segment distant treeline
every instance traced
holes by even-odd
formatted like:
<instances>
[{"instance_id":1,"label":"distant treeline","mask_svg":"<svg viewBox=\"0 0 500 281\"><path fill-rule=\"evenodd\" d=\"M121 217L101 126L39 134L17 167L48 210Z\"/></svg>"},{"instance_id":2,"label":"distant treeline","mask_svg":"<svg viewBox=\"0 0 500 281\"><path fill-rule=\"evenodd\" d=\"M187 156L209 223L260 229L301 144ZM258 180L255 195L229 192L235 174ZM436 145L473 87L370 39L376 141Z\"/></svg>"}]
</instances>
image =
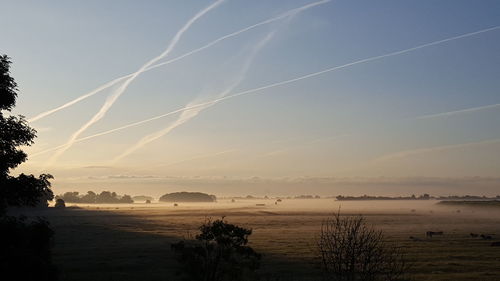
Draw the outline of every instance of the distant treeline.
<instances>
[{"instance_id":1,"label":"distant treeline","mask_svg":"<svg viewBox=\"0 0 500 281\"><path fill-rule=\"evenodd\" d=\"M500 200L452 200L448 201L440 201L439 204L448 205L459 206L480 207L500 207Z\"/></svg>"},{"instance_id":2,"label":"distant treeline","mask_svg":"<svg viewBox=\"0 0 500 281\"><path fill-rule=\"evenodd\" d=\"M318 195L300 195L292 197L292 196L283 197L281 196L273 197L269 197L267 196L261 197L249 195L248 195L244 197L237 197L239 196L233 197L235 196L227 198L234 199L277 199L320 199L322 198Z\"/></svg>"},{"instance_id":3,"label":"distant treeline","mask_svg":"<svg viewBox=\"0 0 500 281\"><path fill-rule=\"evenodd\" d=\"M477 200L481 201L482 200L491 200L500 199L500 195L494 196L496 197L477 196L470 195L466 195L464 196L444 196L436 197L436 199L441 200L471 200L469 201Z\"/></svg>"},{"instance_id":4,"label":"distant treeline","mask_svg":"<svg viewBox=\"0 0 500 281\"><path fill-rule=\"evenodd\" d=\"M408 196L391 197L383 196L371 196L367 195L359 196L344 196L340 195L335 198L340 201L359 200L428 200L432 199L439 200L487 200L500 199L500 196L492 197L467 195L463 196L458 196L454 195L450 196L438 196L440 197L431 196L428 194L424 194L419 196L414 195Z\"/></svg>"},{"instance_id":5,"label":"distant treeline","mask_svg":"<svg viewBox=\"0 0 500 281\"><path fill-rule=\"evenodd\" d=\"M359 196L344 196L340 195L335 198L340 201L359 200L425 200L434 199L428 194L422 194L424 195L416 196L415 195L403 197L403 196L396 197L378 196L371 196L367 195Z\"/></svg>"},{"instance_id":6,"label":"distant treeline","mask_svg":"<svg viewBox=\"0 0 500 281\"><path fill-rule=\"evenodd\" d=\"M216 197L215 195L210 195L205 193L197 192L174 192L176 193L172 193L166 194L160 197L159 201L162 202L215 202L217 198Z\"/></svg>"},{"instance_id":7,"label":"distant treeline","mask_svg":"<svg viewBox=\"0 0 500 281\"><path fill-rule=\"evenodd\" d=\"M87 194L82 195L77 192L67 192L61 195L56 196L56 199L61 199L68 203L91 203L104 204L109 203L107 204L114 203L134 203L133 199L128 195L118 195L117 193L108 191L104 191L99 194L92 191L88 191Z\"/></svg>"}]
</instances>

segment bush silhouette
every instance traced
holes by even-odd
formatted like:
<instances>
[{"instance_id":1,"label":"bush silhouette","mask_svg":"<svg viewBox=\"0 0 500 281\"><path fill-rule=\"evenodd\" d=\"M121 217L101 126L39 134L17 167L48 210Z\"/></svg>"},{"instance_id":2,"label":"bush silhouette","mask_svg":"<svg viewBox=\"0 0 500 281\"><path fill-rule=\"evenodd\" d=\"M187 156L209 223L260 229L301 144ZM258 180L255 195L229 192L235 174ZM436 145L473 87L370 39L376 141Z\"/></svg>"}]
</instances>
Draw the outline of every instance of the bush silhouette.
<instances>
[{"instance_id":1,"label":"bush silhouette","mask_svg":"<svg viewBox=\"0 0 500 281\"><path fill-rule=\"evenodd\" d=\"M251 247L247 246L248 238L251 234L252 230L243 228L229 223L222 218L214 221L209 219L199 228L201 233L195 236L195 241L182 240L172 245L172 249L175 253L180 266L179 273L183 276L184 280L197 281L221 281L246 280L252 276L259 267L261 255L255 252Z\"/></svg>"},{"instance_id":2,"label":"bush silhouette","mask_svg":"<svg viewBox=\"0 0 500 281\"><path fill-rule=\"evenodd\" d=\"M317 245L319 257L323 271L326 280L353 281L385 281L400 280L406 272L408 268L403 250L399 247L387 243L381 231L378 231L368 226L363 216L353 216L341 217L339 212L332 217L324 221L321 228Z\"/></svg>"},{"instance_id":3,"label":"bush silhouette","mask_svg":"<svg viewBox=\"0 0 500 281\"><path fill-rule=\"evenodd\" d=\"M65 202L63 199L57 199L55 204L55 208L64 208L66 207Z\"/></svg>"}]
</instances>

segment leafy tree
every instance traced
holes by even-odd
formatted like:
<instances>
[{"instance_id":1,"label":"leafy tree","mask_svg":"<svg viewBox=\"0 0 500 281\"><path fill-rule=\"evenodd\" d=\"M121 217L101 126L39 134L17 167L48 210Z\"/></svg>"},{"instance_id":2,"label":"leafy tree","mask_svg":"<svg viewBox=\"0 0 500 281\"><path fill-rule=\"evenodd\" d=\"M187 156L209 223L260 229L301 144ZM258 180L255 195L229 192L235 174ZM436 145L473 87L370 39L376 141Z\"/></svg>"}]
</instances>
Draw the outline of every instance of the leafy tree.
<instances>
[{"instance_id":1,"label":"leafy tree","mask_svg":"<svg viewBox=\"0 0 500 281\"><path fill-rule=\"evenodd\" d=\"M88 191L86 195L85 195L81 198L81 202L90 203L95 203L97 199L97 195L96 193L92 191ZM66 198L64 199L68 202L73 202L66 199ZM78 202L80 201L75 201L75 203Z\"/></svg>"},{"instance_id":2,"label":"leafy tree","mask_svg":"<svg viewBox=\"0 0 500 281\"><path fill-rule=\"evenodd\" d=\"M261 255L255 252L251 247L247 246L248 242L248 237L252 234L252 230L243 228L229 223L222 218L214 221L208 220L199 228L201 233L195 236L195 241L189 241L183 240L172 245L172 248L177 255L177 259L180 264L180 272L186 280L195 281L219 281L246 280L252 276L255 271L259 267Z\"/></svg>"},{"instance_id":3,"label":"leafy tree","mask_svg":"<svg viewBox=\"0 0 500 281\"><path fill-rule=\"evenodd\" d=\"M134 202L130 195L123 195L119 200L120 203L132 203Z\"/></svg>"},{"instance_id":4,"label":"leafy tree","mask_svg":"<svg viewBox=\"0 0 500 281\"><path fill-rule=\"evenodd\" d=\"M51 175L43 174L38 177L22 174L16 177L9 175L10 170L15 168L22 163L27 160L27 154L18 147L32 145L37 132L29 127L23 116L4 116L4 111L10 112L15 105L17 94L17 86L9 71L11 61L6 55L0 55L0 250L0 270L2 277L10 280L27 281L43 281L56 280L56 271L51 262L51 244L53 233L47 221L40 219L30 221L25 217L15 217L6 215L7 208L11 206L32 206L47 205L47 201L53 199L53 194L50 188Z\"/></svg>"},{"instance_id":5,"label":"leafy tree","mask_svg":"<svg viewBox=\"0 0 500 281\"><path fill-rule=\"evenodd\" d=\"M11 76L9 71L11 62L6 55L0 55L0 214L4 214L8 206L35 206L41 204L46 204L47 200L53 200L53 194L50 188L50 184L49 180L53 177L47 174L43 174L38 177L22 174L17 177L10 176L9 171L27 160L27 154L18 147L32 145L36 136L36 131L28 126L27 122L23 116L4 116L4 111L10 112L15 105L17 94L17 84Z\"/></svg>"}]
</instances>

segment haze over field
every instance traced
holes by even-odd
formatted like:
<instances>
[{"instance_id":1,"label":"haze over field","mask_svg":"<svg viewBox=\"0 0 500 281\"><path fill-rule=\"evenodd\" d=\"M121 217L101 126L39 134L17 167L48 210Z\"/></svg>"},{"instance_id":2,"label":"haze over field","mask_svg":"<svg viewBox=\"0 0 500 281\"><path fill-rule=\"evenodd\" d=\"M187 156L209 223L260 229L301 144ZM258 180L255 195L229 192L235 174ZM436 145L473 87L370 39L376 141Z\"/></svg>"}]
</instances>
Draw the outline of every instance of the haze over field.
<instances>
[{"instance_id":1,"label":"haze over field","mask_svg":"<svg viewBox=\"0 0 500 281\"><path fill-rule=\"evenodd\" d=\"M464 0L432 1L305 1L227 0L209 1L91 1L1 1L3 12L0 23L4 27L0 41L1 51L12 58L12 76L16 78L20 93L15 113L24 114L38 133L37 143L25 149L30 160L16 169L15 174L31 170L54 174L53 189L58 194L66 191L111 190L121 193L159 196L171 191L192 190L225 196L247 195L350 194L403 195L429 193L435 195L459 194L498 195L500 183L500 20L500 2Z\"/></svg>"}]
</instances>

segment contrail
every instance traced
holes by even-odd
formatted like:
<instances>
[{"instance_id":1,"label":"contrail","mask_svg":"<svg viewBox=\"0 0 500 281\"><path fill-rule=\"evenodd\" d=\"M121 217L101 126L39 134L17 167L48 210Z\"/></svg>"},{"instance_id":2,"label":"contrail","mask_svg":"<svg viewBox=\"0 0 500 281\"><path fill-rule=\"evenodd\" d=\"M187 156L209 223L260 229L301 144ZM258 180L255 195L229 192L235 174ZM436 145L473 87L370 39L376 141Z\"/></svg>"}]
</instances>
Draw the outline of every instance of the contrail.
<instances>
[{"instance_id":1,"label":"contrail","mask_svg":"<svg viewBox=\"0 0 500 281\"><path fill-rule=\"evenodd\" d=\"M145 72L169 64L187 57L206 49L220 42L260 26L274 22L295 14L307 9L330 2L332 0L322 0L296 8L287 11L275 17L265 20L232 33L228 34L208 43L205 45L170 60L147 67L143 72ZM33 117L28 119L28 122L34 122L59 111L73 105L94 95L110 87L123 80L133 76L133 73L116 78L116 79L104 84L84 95L53 109L43 112Z\"/></svg>"},{"instance_id":2,"label":"contrail","mask_svg":"<svg viewBox=\"0 0 500 281\"><path fill-rule=\"evenodd\" d=\"M417 46L412 48L386 54L356 61L343 65L330 68L295 78L244 91L206 102L194 105L190 105L173 111L144 120L99 133L76 140L74 142L79 142L83 141L132 127L133 127L159 119L187 110L208 105L214 103L227 99L257 92L267 89L291 83L319 75L336 70L359 64L392 56L403 54L408 52L435 45L475 35L486 32L495 30L500 28L500 26L489 28L474 32L468 33L453 37ZM32 157L38 155L53 151L65 146L65 145L54 147L31 155Z\"/></svg>"},{"instance_id":3,"label":"contrail","mask_svg":"<svg viewBox=\"0 0 500 281\"><path fill-rule=\"evenodd\" d=\"M374 162L380 162L389 160L398 159L429 152L443 151L452 149L456 149L469 147L473 146L493 144L500 143L500 139L493 139L489 140L481 141L477 142L473 142L458 144L439 146L425 148L410 150L403 151L383 156L382 156L372 161Z\"/></svg>"},{"instance_id":4,"label":"contrail","mask_svg":"<svg viewBox=\"0 0 500 281\"><path fill-rule=\"evenodd\" d=\"M75 104L92 96L112 86L126 78L131 76L133 74L128 74L130 75L120 77L113 80L104 84L93 90L84 95L81 96L73 100L53 109L43 112L27 120L27 121L31 123L41 119L52 114L70 106Z\"/></svg>"},{"instance_id":5,"label":"contrail","mask_svg":"<svg viewBox=\"0 0 500 281\"><path fill-rule=\"evenodd\" d=\"M473 112L478 111L500 107L500 104L492 104L490 105L482 106L453 111L446 112L428 115L421 116L414 119L420 120L418 119L428 119L442 117L446 117L458 114Z\"/></svg>"},{"instance_id":6,"label":"contrail","mask_svg":"<svg viewBox=\"0 0 500 281\"><path fill-rule=\"evenodd\" d=\"M183 110L180 117L177 120L167 127L163 129L151 134L144 137L138 142L134 145L115 158L111 163L115 163L130 154L141 148L147 144L159 138L164 136L169 133L174 129L179 126L185 123L199 114L203 110L212 106L218 102L210 102L201 107L189 108L191 106L188 104L188 109ZM230 93L234 88L238 86L245 77L255 57L258 53L274 36L275 32L271 32L262 40L254 47L250 55L246 59L242 68L235 82L217 96L223 97Z\"/></svg>"},{"instance_id":7,"label":"contrail","mask_svg":"<svg viewBox=\"0 0 500 281\"><path fill-rule=\"evenodd\" d=\"M57 160L59 156L63 154L66 150L70 148L75 141L81 134L93 124L104 117L107 112L127 88L129 84L147 68L169 54L177 44L181 37L191 26L195 22L204 15L224 2L226 0L218 0L200 11L185 24L175 35L165 50L158 56L150 60L134 73L111 95L107 99L99 111L85 124L72 135L66 144L66 146L57 151L48 161L47 165L51 164Z\"/></svg>"},{"instance_id":8,"label":"contrail","mask_svg":"<svg viewBox=\"0 0 500 281\"><path fill-rule=\"evenodd\" d=\"M210 106L205 107L196 107L198 108L184 110L179 118L173 123L167 127L161 130L151 134L144 137L137 143L133 146L129 148L110 162L115 163L138 149L151 142L167 134L174 129L179 126L188 121L195 116L205 108Z\"/></svg>"}]
</instances>

